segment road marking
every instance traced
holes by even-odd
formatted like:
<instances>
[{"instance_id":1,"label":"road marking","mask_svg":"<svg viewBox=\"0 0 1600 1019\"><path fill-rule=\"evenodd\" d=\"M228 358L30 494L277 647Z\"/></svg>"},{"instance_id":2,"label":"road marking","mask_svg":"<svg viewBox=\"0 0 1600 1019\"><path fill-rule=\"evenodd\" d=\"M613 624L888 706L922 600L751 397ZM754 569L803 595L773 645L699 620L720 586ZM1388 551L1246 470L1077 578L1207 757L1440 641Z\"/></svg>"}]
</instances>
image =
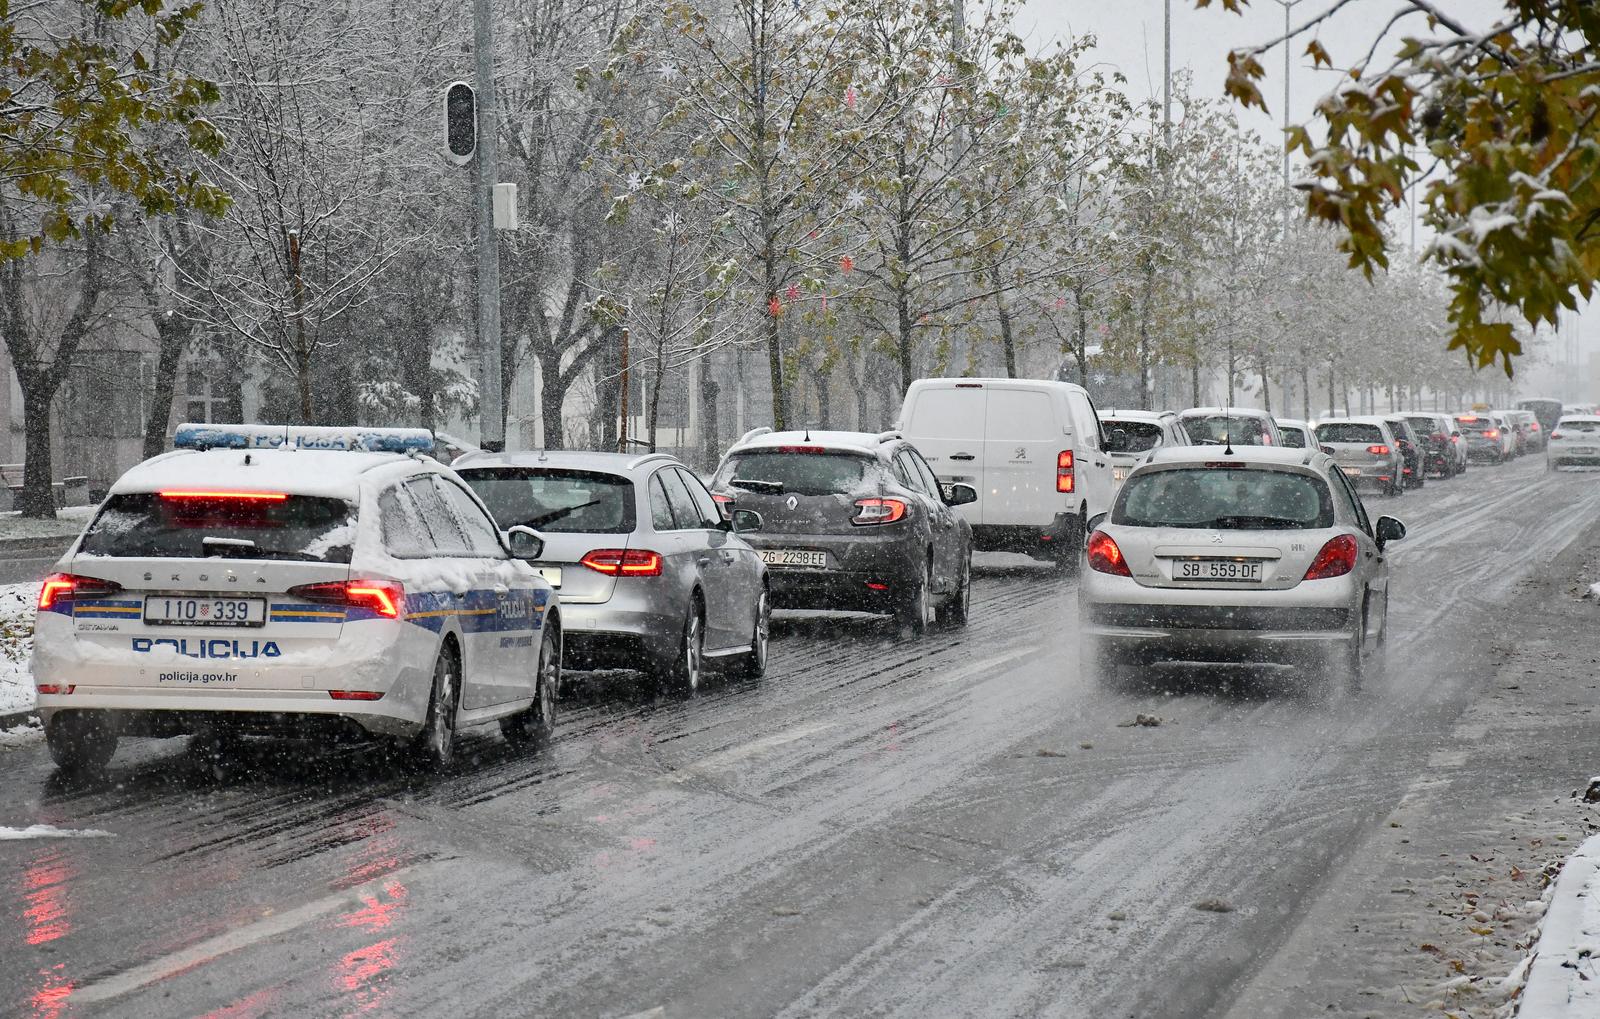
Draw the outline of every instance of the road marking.
<instances>
[{"instance_id":1,"label":"road marking","mask_svg":"<svg viewBox=\"0 0 1600 1019\"><path fill-rule=\"evenodd\" d=\"M189 947L86 985L72 993L72 1002L94 1004L103 1003L257 943L280 935L342 908L360 905L364 899L383 895L385 886L420 868L408 867L391 872L376 880L271 916L198 943Z\"/></svg>"},{"instance_id":2,"label":"road marking","mask_svg":"<svg viewBox=\"0 0 1600 1019\"><path fill-rule=\"evenodd\" d=\"M950 684L966 679L983 672L1004 667L1041 653L1039 646L1033 646L1023 650L973 663L952 673L938 677L936 681L941 684Z\"/></svg>"},{"instance_id":3,"label":"road marking","mask_svg":"<svg viewBox=\"0 0 1600 1019\"><path fill-rule=\"evenodd\" d=\"M818 722L805 724L708 755L692 764L668 776L669 781L684 782L702 773L724 769L738 762L784 745L798 741L836 727L836 723Z\"/></svg>"},{"instance_id":4,"label":"road marking","mask_svg":"<svg viewBox=\"0 0 1600 1019\"><path fill-rule=\"evenodd\" d=\"M664 1006L658 1006L648 1010L631 1014L627 1016L620 1017L620 1019L660 1019L665 1016L665 1010Z\"/></svg>"},{"instance_id":5,"label":"road marking","mask_svg":"<svg viewBox=\"0 0 1600 1019\"><path fill-rule=\"evenodd\" d=\"M1462 767L1468 762L1469 752L1465 750L1441 750L1433 752L1429 757L1426 765L1430 768L1451 768Z\"/></svg>"}]
</instances>

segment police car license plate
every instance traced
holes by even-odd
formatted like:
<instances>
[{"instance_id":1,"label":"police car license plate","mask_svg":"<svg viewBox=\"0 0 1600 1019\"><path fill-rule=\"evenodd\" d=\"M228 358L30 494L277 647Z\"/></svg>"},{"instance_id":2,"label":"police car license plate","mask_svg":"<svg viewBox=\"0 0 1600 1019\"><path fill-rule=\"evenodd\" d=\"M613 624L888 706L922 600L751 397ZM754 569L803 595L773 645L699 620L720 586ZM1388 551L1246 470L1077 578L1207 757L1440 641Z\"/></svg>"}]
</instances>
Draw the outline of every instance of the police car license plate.
<instances>
[{"instance_id":1,"label":"police car license plate","mask_svg":"<svg viewBox=\"0 0 1600 1019\"><path fill-rule=\"evenodd\" d=\"M793 566L819 568L827 568L827 556L825 552L800 550L762 550L761 556L764 563L770 566Z\"/></svg>"},{"instance_id":2,"label":"police car license plate","mask_svg":"<svg viewBox=\"0 0 1600 1019\"><path fill-rule=\"evenodd\" d=\"M1262 578L1262 564L1258 562L1243 562L1235 560L1182 560L1177 563L1175 579L1249 583L1260 582Z\"/></svg>"},{"instance_id":3,"label":"police car license plate","mask_svg":"<svg viewBox=\"0 0 1600 1019\"><path fill-rule=\"evenodd\" d=\"M559 567L536 567L537 572L554 588L560 588L562 583L562 569Z\"/></svg>"},{"instance_id":4,"label":"police car license plate","mask_svg":"<svg viewBox=\"0 0 1600 1019\"><path fill-rule=\"evenodd\" d=\"M266 600L260 598L198 597L146 596L143 620L148 624L175 625L247 626L263 626L266 619Z\"/></svg>"}]
</instances>

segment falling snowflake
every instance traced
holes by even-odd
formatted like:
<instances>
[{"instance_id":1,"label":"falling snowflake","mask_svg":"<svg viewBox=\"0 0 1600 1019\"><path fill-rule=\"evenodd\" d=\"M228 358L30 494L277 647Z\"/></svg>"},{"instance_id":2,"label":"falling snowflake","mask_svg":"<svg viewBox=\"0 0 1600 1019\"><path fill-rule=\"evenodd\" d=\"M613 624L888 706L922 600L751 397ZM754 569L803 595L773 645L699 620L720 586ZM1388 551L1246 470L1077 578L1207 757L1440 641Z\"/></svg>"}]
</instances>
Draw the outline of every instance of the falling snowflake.
<instances>
[{"instance_id":1,"label":"falling snowflake","mask_svg":"<svg viewBox=\"0 0 1600 1019\"><path fill-rule=\"evenodd\" d=\"M670 63L665 63L660 66L658 70L658 75L663 82L670 82L674 80L678 77L680 72L676 66Z\"/></svg>"},{"instance_id":2,"label":"falling snowflake","mask_svg":"<svg viewBox=\"0 0 1600 1019\"><path fill-rule=\"evenodd\" d=\"M643 186L644 181L642 176L637 172L632 172L627 175L625 183L627 188L630 192L638 192Z\"/></svg>"},{"instance_id":3,"label":"falling snowflake","mask_svg":"<svg viewBox=\"0 0 1600 1019\"><path fill-rule=\"evenodd\" d=\"M788 287L785 294L788 301L792 303L798 300L800 296L800 288L795 284L791 283Z\"/></svg>"},{"instance_id":4,"label":"falling snowflake","mask_svg":"<svg viewBox=\"0 0 1600 1019\"><path fill-rule=\"evenodd\" d=\"M860 190L852 190L847 195L844 202L846 208L857 210L863 207L866 203L866 197Z\"/></svg>"},{"instance_id":5,"label":"falling snowflake","mask_svg":"<svg viewBox=\"0 0 1600 1019\"><path fill-rule=\"evenodd\" d=\"M853 271L854 265L853 258L848 255L843 255L839 262L841 271L847 274Z\"/></svg>"},{"instance_id":6,"label":"falling snowflake","mask_svg":"<svg viewBox=\"0 0 1600 1019\"><path fill-rule=\"evenodd\" d=\"M768 306L769 314L773 317L777 317L781 315L783 310L781 300L775 295L769 299Z\"/></svg>"},{"instance_id":7,"label":"falling snowflake","mask_svg":"<svg viewBox=\"0 0 1600 1019\"><path fill-rule=\"evenodd\" d=\"M675 211L668 211L663 218L662 223L662 230L667 233L677 233L680 223L680 219Z\"/></svg>"}]
</instances>

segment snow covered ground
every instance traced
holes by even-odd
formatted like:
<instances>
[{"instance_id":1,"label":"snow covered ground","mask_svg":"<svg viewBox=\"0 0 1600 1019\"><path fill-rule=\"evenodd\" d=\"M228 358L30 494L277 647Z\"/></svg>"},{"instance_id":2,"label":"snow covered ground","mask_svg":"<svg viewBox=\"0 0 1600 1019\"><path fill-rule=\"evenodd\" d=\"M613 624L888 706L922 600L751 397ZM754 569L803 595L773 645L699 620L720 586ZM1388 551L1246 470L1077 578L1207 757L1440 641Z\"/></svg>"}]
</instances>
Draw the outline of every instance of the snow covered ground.
<instances>
[{"instance_id":1,"label":"snow covered ground","mask_svg":"<svg viewBox=\"0 0 1600 1019\"><path fill-rule=\"evenodd\" d=\"M1517 1019L1572 1019L1600 1015L1600 835L1589 838L1567 859L1553 888L1553 894L1527 974Z\"/></svg>"},{"instance_id":2,"label":"snow covered ground","mask_svg":"<svg viewBox=\"0 0 1600 1019\"><path fill-rule=\"evenodd\" d=\"M56 518L44 520L24 518L17 512L0 512L0 540L26 538L75 537L84 527L88 519L97 506L77 506L58 509Z\"/></svg>"},{"instance_id":3,"label":"snow covered ground","mask_svg":"<svg viewBox=\"0 0 1600 1019\"><path fill-rule=\"evenodd\" d=\"M0 716L31 710L35 703L34 689L29 669L32 642L34 611L40 585L36 582L0 586Z\"/></svg>"}]
</instances>

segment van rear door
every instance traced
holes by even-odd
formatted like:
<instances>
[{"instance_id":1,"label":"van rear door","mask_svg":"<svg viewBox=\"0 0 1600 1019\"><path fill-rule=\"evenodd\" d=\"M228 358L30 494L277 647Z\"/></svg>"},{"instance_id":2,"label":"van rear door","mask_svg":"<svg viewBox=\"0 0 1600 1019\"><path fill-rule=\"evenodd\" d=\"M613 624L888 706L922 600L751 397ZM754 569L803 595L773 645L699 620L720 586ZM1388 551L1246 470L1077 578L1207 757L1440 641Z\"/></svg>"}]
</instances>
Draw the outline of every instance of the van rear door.
<instances>
[{"instance_id":1,"label":"van rear door","mask_svg":"<svg viewBox=\"0 0 1600 1019\"><path fill-rule=\"evenodd\" d=\"M1058 460L1063 452L1073 450L1069 412L1060 395L1051 390L991 383L987 407L983 462L983 488L984 506L982 523L989 525L1020 525L1038 527L1053 521L1057 513L1067 511L1069 501L1057 488Z\"/></svg>"},{"instance_id":2,"label":"van rear door","mask_svg":"<svg viewBox=\"0 0 1600 1019\"><path fill-rule=\"evenodd\" d=\"M977 502L958 508L971 525L986 523L987 490L982 471L988 391L982 382L951 382L925 386L915 384L899 424L901 432L911 440L933 470L941 483L962 483L971 485L980 493Z\"/></svg>"}]
</instances>

